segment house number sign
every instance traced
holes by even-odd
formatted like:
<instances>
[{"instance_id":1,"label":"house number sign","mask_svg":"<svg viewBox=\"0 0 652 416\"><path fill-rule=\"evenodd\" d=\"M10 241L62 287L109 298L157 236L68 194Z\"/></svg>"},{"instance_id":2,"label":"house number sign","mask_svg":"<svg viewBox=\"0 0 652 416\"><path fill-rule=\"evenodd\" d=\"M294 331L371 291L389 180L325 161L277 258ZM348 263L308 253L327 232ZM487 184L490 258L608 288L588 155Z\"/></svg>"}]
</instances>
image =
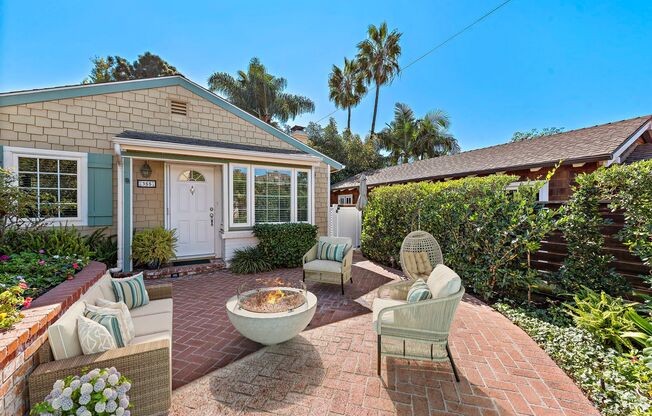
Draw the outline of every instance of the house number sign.
<instances>
[{"instance_id":1,"label":"house number sign","mask_svg":"<svg viewBox=\"0 0 652 416\"><path fill-rule=\"evenodd\" d=\"M156 181L154 180L137 180L137 187L140 188L156 188Z\"/></svg>"}]
</instances>

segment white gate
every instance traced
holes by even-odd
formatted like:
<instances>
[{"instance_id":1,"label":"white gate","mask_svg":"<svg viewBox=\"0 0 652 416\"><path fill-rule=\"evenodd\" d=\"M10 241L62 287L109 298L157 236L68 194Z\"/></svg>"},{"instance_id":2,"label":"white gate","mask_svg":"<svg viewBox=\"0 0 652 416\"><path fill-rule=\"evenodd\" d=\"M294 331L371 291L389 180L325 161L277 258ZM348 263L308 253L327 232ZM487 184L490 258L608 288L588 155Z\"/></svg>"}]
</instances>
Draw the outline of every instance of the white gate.
<instances>
[{"instance_id":1,"label":"white gate","mask_svg":"<svg viewBox=\"0 0 652 416\"><path fill-rule=\"evenodd\" d=\"M361 212L355 207L345 207L334 205L330 207L329 217L330 216L329 226L330 224L329 234L330 236L341 237L350 237L355 247L359 247L360 243L361 229Z\"/></svg>"}]
</instances>

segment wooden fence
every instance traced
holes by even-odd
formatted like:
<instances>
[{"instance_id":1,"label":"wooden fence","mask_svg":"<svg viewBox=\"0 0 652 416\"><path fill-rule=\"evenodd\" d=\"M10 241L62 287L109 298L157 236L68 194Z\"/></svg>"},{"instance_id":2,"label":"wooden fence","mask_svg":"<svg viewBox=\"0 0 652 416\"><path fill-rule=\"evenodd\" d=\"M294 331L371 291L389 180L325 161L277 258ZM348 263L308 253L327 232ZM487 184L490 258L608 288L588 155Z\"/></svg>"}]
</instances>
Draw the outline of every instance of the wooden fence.
<instances>
[{"instance_id":1,"label":"wooden fence","mask_svg":"<svg viewBox=\"0 0 652 416\"><path fill-rule=\"evenodd\" d=\"M611 223L603 227L602 233L605 238L605 252L614 256L615 260L612 264L615 270L629 281L636 290L644 291L650 294L650 287L639 276L649 274L650 270L638 257L630 253L628 249L614 236L624 226L624 215L619 212L611 212L605 202L599 206L602 217L610 219ZM567 254L567 245L560 231L554 231L543 241L541 249L532 255L532 266L539 270L547 272L557 272L562 265ZM547 206L551 208L559 208L560 203L548 203Z\"/></svg>"}]
</instances>

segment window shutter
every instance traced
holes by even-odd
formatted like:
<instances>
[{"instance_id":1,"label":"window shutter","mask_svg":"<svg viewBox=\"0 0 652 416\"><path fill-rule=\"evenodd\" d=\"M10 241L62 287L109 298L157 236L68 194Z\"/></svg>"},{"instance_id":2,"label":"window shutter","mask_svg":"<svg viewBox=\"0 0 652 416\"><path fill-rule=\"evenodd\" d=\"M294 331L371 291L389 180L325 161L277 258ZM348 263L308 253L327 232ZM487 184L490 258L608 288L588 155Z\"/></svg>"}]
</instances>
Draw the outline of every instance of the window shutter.
<instances>
[{"instance_id":1,"label":"window shutter","mask_svg":"<svg viewBox=\"0 0 652 416\"><path fill-rule=\"evenodd\" d=\"M88 226L101 226L112 225L113 221L113 194L112 171L113 164L111 154L104 154L88 153Z\"/></svg>"}]
</instances>

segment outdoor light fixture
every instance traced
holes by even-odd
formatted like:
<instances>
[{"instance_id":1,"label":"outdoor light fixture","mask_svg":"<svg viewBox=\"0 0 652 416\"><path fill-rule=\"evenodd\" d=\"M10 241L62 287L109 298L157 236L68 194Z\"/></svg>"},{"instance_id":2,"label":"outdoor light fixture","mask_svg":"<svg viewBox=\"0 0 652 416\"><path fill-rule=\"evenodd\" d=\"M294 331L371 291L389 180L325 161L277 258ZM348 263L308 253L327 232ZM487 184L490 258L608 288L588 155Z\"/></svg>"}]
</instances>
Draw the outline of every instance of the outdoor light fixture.
<instances>
[{"instance_id":1,"label":"outdoor light fixture","mask_svg":"<svg viewBox=\"0 0 652 416\"><path fill-rule=\"evenodd\" d=\"M145 161L140 170L141 175L145 178L149 178L151 176L152 172L152 170L147 161Z\"/></svg>"}]
</instances>

